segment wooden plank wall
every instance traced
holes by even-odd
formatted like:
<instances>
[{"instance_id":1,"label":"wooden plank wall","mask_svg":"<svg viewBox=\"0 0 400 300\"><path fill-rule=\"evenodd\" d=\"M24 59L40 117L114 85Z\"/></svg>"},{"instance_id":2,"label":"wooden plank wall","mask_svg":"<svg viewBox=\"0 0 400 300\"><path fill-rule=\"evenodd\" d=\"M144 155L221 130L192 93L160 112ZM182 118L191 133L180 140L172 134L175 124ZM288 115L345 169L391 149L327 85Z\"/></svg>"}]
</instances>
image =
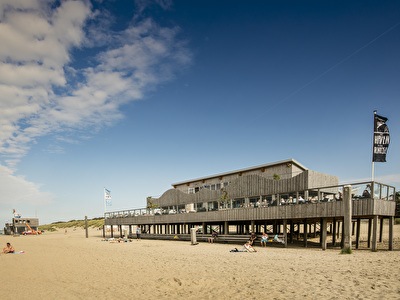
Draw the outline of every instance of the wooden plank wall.
<instances>
[{"instance_id":1,"label":"wooden plank wall","mask_svg":"<svg viewBox=\"0 0 400 300\"><path fill-rule=\"evenodd\" d=\"M230 199L252 197L257 197L265 195L282 194L286 193L301 192L317 186L327 186L337 184L337 177L323 174L313 171L307 170L291 178L276 180L270 179L254 174L241 176L233 181L225 189L227 195ZM159 198L150 198L151 203L160 207L175 206L184 204L210 202L213 201L220 201L223 191L219 190L214 190L202 189L198 192L194 194L188 194L176 189L169 189Z\"/></svg>"}]
</instances>

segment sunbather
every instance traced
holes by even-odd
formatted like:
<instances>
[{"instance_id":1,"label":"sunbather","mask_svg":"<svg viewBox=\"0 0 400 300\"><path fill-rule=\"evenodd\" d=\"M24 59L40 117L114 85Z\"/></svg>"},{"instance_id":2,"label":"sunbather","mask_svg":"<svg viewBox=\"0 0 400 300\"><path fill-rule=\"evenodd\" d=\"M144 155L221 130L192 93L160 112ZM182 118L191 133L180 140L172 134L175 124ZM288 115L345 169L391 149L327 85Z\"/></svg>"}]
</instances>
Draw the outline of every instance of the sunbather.
<instances>
[{"instance_id":1,"label":"sunbather","mask_svg":"<svg viewBox=\"0 0 400 300\"><path fill-rule=\"evenodd\" d=\"M14 247L9 243L8 244L7 242L6 247L3 248L3 253L7 254L8 253L14 253L15 251Z\"/></svg>"},{"instance_id":2,"label":"sunbather","mask_svg":"<svg viewBox=\"0 0 400 300\"><path fill-rule=\"evenodd\" d=\"M249 241L245 243L244 246L243 245L245 251L250 252L258 252L252 247L254 246L252 246L250 241Z\"/></svg>"}]
</instances>

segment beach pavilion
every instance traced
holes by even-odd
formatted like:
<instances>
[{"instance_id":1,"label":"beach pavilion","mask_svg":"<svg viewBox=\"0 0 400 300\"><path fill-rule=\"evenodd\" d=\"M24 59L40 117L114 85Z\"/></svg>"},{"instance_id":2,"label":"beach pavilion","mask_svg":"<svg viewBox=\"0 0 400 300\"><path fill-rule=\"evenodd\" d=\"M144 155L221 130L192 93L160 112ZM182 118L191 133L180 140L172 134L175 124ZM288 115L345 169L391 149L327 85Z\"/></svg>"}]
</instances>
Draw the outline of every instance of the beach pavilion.
<instances>
[{"instance_id":1,"label":"beach pavilion","mask_svg":"<svg viewBox=\"0 0 400 300\"><path fill-rule=\"evenodd\" d=\"M393 249L393 230L395 211L395 188L378 182L360 182L349 185L340 185L337 177L310 170L294 159L289 159L276 162L179 182L172 184L172 188L166 191L159 197L148 197L146 208L109 212L105 214L104 236L114 236L115 226L120 235L132 235L134 226L142 229L142 238L190 240L193 229L197 231L196 240L205 242L211 235L212 231L218 232L217 242L243 243L251 232L258 234L265 232L281 242L285 248L291 244L314 245L317 237L317 243L322 249L338 246L351 246L351 236L355 236L354 246L358 249L360 242L360 222L368 222L368 236L367 247L377 251L377 243L382 241L383 225L386 219L389 226L389 250Z\"/></svg>"}]
</instances>

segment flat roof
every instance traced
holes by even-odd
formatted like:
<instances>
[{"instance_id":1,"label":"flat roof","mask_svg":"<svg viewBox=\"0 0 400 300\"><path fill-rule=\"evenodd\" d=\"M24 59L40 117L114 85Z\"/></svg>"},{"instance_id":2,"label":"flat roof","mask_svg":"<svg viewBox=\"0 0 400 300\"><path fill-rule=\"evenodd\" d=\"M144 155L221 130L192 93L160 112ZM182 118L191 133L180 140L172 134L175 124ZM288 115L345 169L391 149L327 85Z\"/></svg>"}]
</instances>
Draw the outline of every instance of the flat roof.
<instances>
[{"instance_id":1,"label":"flat roof","mask_svg":"<svg viewBox=\"0 0 400 300\"><path fill-rule=\"evenodd\" d=\"M218 177L225 176L237 173L250 171L253 170L263 168L271 167L277 165L288 163L294 164L304 170L308 170L308 169L297 161L291 158L292 159L288 159L271 163L255 166L237 170L221 173L217 174L189 180L173 183L172 186L174 187L178 185L186 184L192 182L210 179Z\"/></svg>"}]
</instances>

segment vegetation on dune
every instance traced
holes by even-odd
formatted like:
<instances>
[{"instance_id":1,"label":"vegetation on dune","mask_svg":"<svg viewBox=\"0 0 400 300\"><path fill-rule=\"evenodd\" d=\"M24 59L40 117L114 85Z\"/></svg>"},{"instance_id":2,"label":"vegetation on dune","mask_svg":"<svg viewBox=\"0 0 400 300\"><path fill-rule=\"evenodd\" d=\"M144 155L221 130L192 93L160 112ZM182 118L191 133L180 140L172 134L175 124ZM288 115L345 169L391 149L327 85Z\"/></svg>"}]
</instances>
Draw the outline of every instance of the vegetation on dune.
<instances>
[{"instance_id":1,"label":"vegetation on dune","mask_svg":"<svg viewBox=\"0 0 400 300\"><path fill-rule=\"evenodd\" d=\"M45 225L41 225L39 226L39 230L50 231L56 231L61 229L70 228L85 228L85 220L71 220L67 222L56 222L49 224ZM95 218L93 219L88 220L88 227L91 228L102 228L104 225L104 218Z\"/></svg>"}]
</instances>

